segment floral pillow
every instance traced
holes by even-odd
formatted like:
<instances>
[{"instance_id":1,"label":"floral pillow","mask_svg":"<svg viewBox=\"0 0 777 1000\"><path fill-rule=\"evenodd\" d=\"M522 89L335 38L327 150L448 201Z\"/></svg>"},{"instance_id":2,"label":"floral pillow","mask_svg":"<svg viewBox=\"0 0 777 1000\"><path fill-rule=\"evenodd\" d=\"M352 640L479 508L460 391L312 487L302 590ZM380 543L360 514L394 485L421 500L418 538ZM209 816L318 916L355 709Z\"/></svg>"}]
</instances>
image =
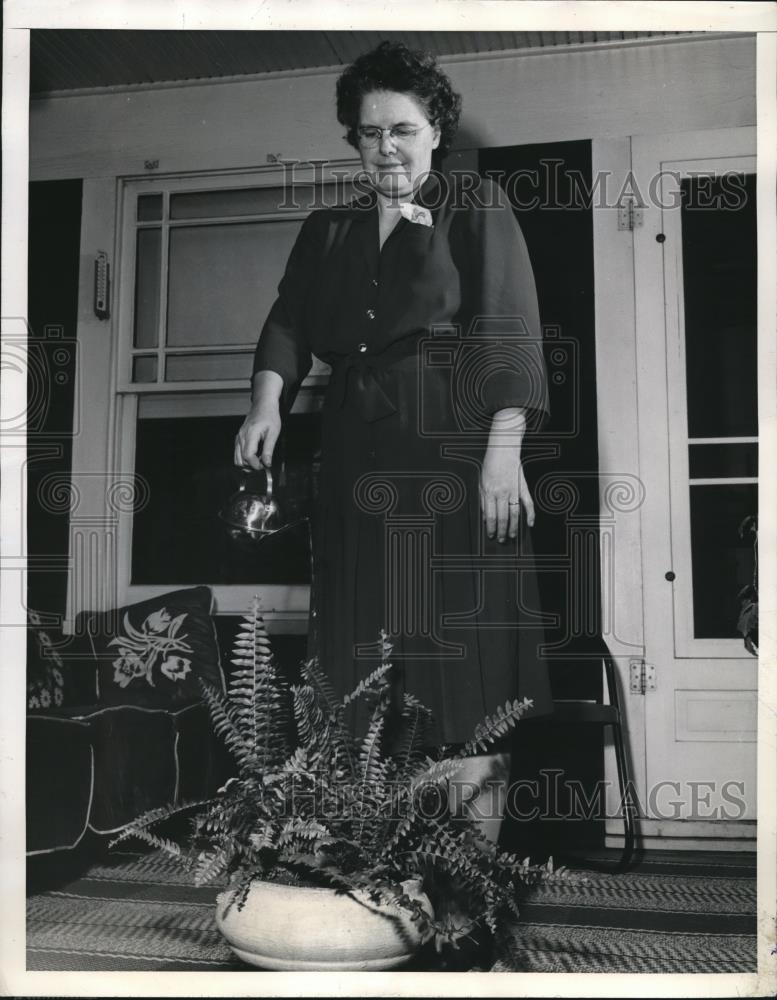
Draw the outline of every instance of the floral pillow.
<instances>
[{"instance_id":1,"label":"floral pillow","mask_svg":"<svg viewBox=\"0 0 777 1000\"><path fill-rule=\"evenodd\" d=\"M155 708L195 701L203 697L198 678L208 681L219 690L225 689L214 623L210 613L212 597L209 587L196 587L175 592L114 611L79 617L80 626L88 631L97 663L100 703L104 705L132 705Z\"/></svg>"},{"instance_id":2,"label":"floral pillow","mask_svg":"<svg viewBox=\"0 0 777 1000\"><path fill-rule=\"evenodd\" d=\"M65 700L66 670L62 657L55 644L55 635L52 629L43 626L41 616L35 611L29 610L27 616L28 620L27 635L27 706L29 711L44 711L61 707Z\"/></svg>"}]
</instances>

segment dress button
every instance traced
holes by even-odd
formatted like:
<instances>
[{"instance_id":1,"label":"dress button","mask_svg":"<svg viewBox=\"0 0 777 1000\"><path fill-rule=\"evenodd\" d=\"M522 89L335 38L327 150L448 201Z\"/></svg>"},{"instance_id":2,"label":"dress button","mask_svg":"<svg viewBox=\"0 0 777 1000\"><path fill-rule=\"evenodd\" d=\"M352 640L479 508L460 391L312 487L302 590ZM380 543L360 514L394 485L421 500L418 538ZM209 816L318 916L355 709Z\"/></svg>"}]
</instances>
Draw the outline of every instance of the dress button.
<instances>
[{"instance_id":1,"label":"dress button","mask_svg":"<svg viewBox=\"0 0 777 1000\"><path fill-rule=\"evenodd\" d=\"M364 343L359 343L358 348L359 352L363 353L367 351L367 345Z\"/></svg>"},{"instance_id":2,"label":"dress button","mask_svg":"<svg viewBox=\"0 0 777 1000\"><path fill-rule=\"evenodd\" d=\"M367 317L371 320L375 318L375 310L371 308L370 308L366 310L366 312Z\"/></svg>"},{"instance_id":3,"label":"dress button","mask_svg":"<svg viewBox=\"0 0 777 1000\"><path fill-rule=\"evenodd\" d=\"M371 280L371 284L375 287L379 286L378 285L378 280L374 278Z\"/></svg>"}]
</instances>

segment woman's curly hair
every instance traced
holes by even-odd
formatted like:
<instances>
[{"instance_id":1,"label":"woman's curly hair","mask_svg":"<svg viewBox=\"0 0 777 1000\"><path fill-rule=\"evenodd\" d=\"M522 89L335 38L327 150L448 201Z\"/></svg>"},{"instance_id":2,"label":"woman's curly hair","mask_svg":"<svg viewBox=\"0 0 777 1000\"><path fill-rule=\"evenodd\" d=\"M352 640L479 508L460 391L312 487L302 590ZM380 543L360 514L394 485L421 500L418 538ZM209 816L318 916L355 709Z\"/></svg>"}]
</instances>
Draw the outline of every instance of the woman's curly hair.
<instances>
[{"instance_id":1,"label":"woman's curly hair","mask_svg":"<svg viewBox=\"0 0 777 1000\"><path fill-rule=\"evenodd\" d=\"M347 128L346 139L354 148L358 148L358 128L362 99L366 94L376 91L392 91L411 95L422 105L431 123L440 127L441 136L437 153L439 157L445 156L451 145L458 127L462 104L460 95L454 91L447 76L438 66L433 56L425 52L410 50L404 43L385 41L373 50L357 58L339 77L336 85L337 115L338 121Z\"/></svg>"}]
</instances>

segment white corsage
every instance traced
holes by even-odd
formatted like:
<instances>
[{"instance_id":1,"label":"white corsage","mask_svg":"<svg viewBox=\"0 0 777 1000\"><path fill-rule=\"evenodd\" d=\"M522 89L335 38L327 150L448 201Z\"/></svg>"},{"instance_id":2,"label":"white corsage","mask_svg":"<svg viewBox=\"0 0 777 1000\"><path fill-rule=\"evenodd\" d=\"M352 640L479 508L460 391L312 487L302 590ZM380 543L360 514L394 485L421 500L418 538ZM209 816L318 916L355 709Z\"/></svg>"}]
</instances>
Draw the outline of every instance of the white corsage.
<instances>
[{"instance_id":1,"label":"white corsage","mask_svg":"<svg viewBox=\"0 0 777 1000\"><path fill-rule=\"evenodd\" d=\"M400 214L411 222L420 224L429 227L433 226L431 213L428 208L410 203L402 203L400 206Z\"/></svg>"}]
</instances>

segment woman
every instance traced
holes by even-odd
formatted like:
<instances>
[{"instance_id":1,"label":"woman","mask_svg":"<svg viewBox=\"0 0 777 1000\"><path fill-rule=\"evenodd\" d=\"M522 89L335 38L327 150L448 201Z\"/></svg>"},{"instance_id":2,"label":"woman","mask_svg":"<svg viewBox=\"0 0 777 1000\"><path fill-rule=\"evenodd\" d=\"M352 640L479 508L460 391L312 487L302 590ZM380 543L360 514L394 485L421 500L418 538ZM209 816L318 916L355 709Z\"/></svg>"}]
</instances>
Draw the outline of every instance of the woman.
<instances>
[{"instance_id":1,"label":"woman","mask_svg":"<svg viewBox=\"0 0 777 1000\"><path fill-rule=\"evenodd\" d=\"M270 465L282 421L311 365L311 352L333 366L323 408L321 475L314 529L314 583L311 604L311 649L342 694L356 686L379 662L378 631L389 632L399 688L415 695L435 712L437 742L462 743L481 719L509 699L530 697L534 714L551 710L548 680L538 654L536 583L530 564L529 531L535 515L520 459L526 427L539 425L548 410L536 293L527 249L512 211L499 186L470 174L451 180L432 170L433 158L446 154L459 123L460 99L432 58L387 41L349 66L337 83L337 114L362 162L369 191L344 208L313 211L303 225L256 348L251 409L236 439L235 464L256 468ZM480 798L468 806L492 841L498 836L508 759L505 745L500 753L472 759L459 781Z\"/></svg>"}]
</instances>

